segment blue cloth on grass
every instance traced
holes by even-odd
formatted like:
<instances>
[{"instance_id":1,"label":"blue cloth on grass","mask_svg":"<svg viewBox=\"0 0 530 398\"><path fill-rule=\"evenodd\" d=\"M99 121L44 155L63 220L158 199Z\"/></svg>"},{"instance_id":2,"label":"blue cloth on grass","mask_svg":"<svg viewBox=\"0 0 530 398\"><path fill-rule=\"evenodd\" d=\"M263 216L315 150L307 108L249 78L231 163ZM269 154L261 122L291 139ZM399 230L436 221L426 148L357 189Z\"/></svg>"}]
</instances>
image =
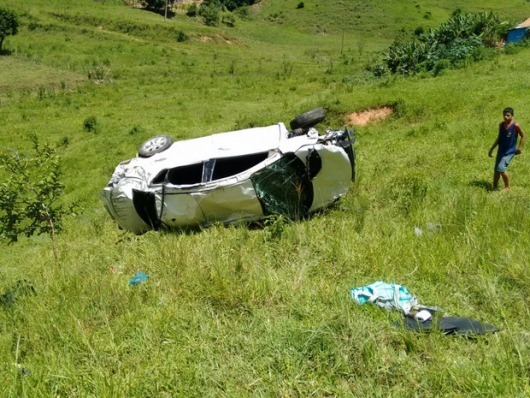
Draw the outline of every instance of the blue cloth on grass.
<instances>
[{"instance_id":1,"label":"blue cloth on grass","mask_svg":"<svg viewBox=\"0 0 530 398\"><path fill-rule=\"evenodd\" d=\"M411 308L418 305L418 301L416 297L408 292L408 291L404 286L393 283L386 283L382 281L376 281L374 283L364 286L351 289L350 293L353 300L360 304L370 303L374 303L383 308L390 310L399 310L406 314L410 312Z\"/></svg>"}]
</instances>

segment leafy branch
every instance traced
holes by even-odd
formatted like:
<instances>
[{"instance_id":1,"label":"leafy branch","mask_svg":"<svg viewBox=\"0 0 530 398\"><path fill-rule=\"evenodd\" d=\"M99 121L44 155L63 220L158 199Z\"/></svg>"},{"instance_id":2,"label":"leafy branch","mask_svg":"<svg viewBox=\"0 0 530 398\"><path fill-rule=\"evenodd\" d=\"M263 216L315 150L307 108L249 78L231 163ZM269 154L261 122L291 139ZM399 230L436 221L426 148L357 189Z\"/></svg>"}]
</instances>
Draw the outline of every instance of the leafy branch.
<instances>
[{"instance_id":1,"label":"leafy branch","mask_svg":"<svg viewBox=\"0 0 530 398\"><path fill-rule=\"evenodd\" d=\"M14 150L0 154L0 167L3 181L0 185L0 239L6 240L10 243L17 242L20 235L30 237L34 234L50 234L56 265L58 261L55 235L62 229L62 220L65 215L74 213L75 204L66 207L58 202L64 191L64 186L60 180L61 174L59 158L54 149L47 144L41 145L35 134L30 137L33 144L33 152L31 156L22 154Z\"/></svg>"}]
</instances>

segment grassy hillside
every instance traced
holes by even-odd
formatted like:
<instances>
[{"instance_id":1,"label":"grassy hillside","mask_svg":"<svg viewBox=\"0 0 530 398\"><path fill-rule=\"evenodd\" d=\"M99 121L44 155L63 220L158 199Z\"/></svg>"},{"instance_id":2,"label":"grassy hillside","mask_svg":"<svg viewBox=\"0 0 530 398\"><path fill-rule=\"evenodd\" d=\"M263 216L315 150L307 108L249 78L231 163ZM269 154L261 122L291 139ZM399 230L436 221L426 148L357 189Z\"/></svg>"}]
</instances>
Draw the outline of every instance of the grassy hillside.
<instances>
[{"instance_id":1,"label":"grassy hillside","mask_svg":"<svg viewBox=\"0 0 530 398\"><path fill-rule=\"evenodd\" d=\"M360 36L372 42L382 39L391 40L401 31L411 32L420 25L425 28L437 26L441 22L445 20L456 10L460 10L465 13L469 12L492 11L500 14L519 23L527 18L527 6L524 2L504 4L490 0L482 1L402 1L392 0L381 2L376 0L360 1L335 1L323 3L319 1L308 0L303 2L304 8L296 8L302 2L295 0L278 1L280 0L263 1L259 7L261 15L268 21L284 26L291 26L308 33L324 35L345 32L345 34Z\"/></svg>"},{"instance_id":2,"label":"grassy hillside","mask_svg":"<svg viewBox=\"0 0 530 398\"><path fill-rule=\"evenodd\" d=\"M409 36L416 27L436 27L457 8L472 12L495 10L505 20L519 22L530 15L530 2L502 4L492 1L363 1L303 1L264 1L251 9L246 19L236 19L236 27L207 27L180 14L165 22L162 16L113 2L35 0L23 3L7 0L2 3L19 13L22 24L19 35L7 38L4 46L12 55L0 56L0 148L27 150L31 133L58 148L66 187L65 202L79 201L81 212L66 218L64 231L58 235L59 265L55 265L49 237L37 236L1 248L0 293L6 292L19 280L29 280L37 294L21 296L14 306L0 306L0 389L5 397L34 396L197 396L528 396L529 279L527 270L530 247L528 211L530 160L526 151L510 165L513 189L506 193L489 191L494 160L487 157L505 106L515 107L515 118L530 133L530 118L525 107L530 78L527 72L530 53L527 47L433 77L375 79L365 70L397 36ZM322 105L329 114L326 124L342 127L350 113L386 105L395 106L395 114L384 121L357 127L358 178L345 198L330 210L301 223L275 219L259 228L217 226L193 233L148 233L139 237L119 230L103 209L98 196L118 162L134 156L139 145L149 137L165 132L177 139L290 120L300 113ZM391 326L400 315L353 304L348 290L379 280L404 284L423 304L440 306L450 315L466 316L501 327L501 333L471 340L434 334L415 334ZM138 270L148 274L148 283L129 287L128 281ZM97 133L84 131L83 123L89 117L97 120ZM430 233L428 223L442 225ZM417 237L415 227L425 232Z\"/></svg>"}]
</instances>

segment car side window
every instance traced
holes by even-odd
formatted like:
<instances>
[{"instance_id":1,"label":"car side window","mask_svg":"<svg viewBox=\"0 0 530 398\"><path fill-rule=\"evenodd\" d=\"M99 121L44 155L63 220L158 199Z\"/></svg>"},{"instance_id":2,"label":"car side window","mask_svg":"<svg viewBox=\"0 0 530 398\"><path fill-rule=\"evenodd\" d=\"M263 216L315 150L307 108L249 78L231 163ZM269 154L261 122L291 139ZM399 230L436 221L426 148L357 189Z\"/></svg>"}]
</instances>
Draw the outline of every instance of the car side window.
<instances>
[{"instance_id":1,"label":"car side window","mask_svg":"<svg viewBox=\"0 0 530 398\"><path fill-rule=\"evenodd\" d=\"M247 170L257 165L269 157L269 152L262 152L253 154L227 158L211 159L202 163L176 167L171 169L164 169L152 180L152 184L160 184L166 182L175 185L190 185L214 181L234 176Z\"/></svg>"},{"instance_id":2,"label":"car side window","mask_svg":"<svg viewBox=\"0 0 530 398\"><path fill-rule=\"evenodd\" d=\"M262 153L258 153L234 157L216 159L215 166L213 172L212 179L213 181L233 176L243 172L253 167L268 158L269 154L267 151Z\"/></svg>"},{"instance_id":3,"label":"car side window","mask_svg":"<svg viewBox=\"0 0 530 398\"><path fill-rule=\"evenodd\" d=\"M203 163L198 163L200 164L195 164L177 167L169 170L167 176L167 182L174 185L189 185L201 183L202 181Z\"/></svg>"}]
</instances>

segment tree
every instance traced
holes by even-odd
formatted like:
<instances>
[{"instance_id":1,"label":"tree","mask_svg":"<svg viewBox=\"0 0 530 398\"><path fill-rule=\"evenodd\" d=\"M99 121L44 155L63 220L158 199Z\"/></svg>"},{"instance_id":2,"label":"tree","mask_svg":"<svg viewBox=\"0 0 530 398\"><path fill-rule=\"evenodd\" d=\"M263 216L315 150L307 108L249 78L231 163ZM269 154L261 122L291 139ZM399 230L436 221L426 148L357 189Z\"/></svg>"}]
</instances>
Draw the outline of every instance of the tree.
<instances>
[{"instance_id":1,"label":"tree","mask_svg":"<svg viewBox=\"0 0 530 398\"><path fill-rule=\"evenodd\" d=\"M166 2L166 0L145 0L145 2L149 8L156 9L161 9L165 6Z\"/></svg>"},{"instance_id":2,"label":"tree","mask_svg":"<svg viewBox=\"0 0 530 398\"><path fill-rule=\"evenodd\" d=\"M55 238L56 232L60 230L63 216L74 212L73 206L67 207L57 203L64 191L64 186L60 181L60 172L59 159L54 150L47 145L41 145L35 135L31 137L33 144L34 154L30 156L21 154L17 151L5 152L0 155L0 173L1 177L0 192L0 239L12 243L17 242L19 235L31 236L35 233L39 234L46 233L50 235L56 265L58 260Z\"/></svg>"},{"instance_id":3,"label":"tree","mask_svg":"<svg viewBox=\"0 0 530 398\"><path fill-rule=\"evenodd\" d=\"M186 13L187 16L190 17L194 17L197 15L198 11L197 11L198 9L196 3L191 3L188 7Z\"/></svg>"},{"instance_id":4,"label":"tree","mask_svg":"<svg viewBox=\"0 0 530 398\"><path fill-rule=\"evenodd\" d=\"M256 3L258 1L254 0L219 0L219 3L225 7L229 11L233 11L238 8L245 6L250 6Z\"/></svg>"},{"instance_id":5,"label":"tree","mask_svg":"<svg viewBox=\"0 0 530 398\"><path fill-rule=\"evenodd\" d=\"M209 0L211 1L206 1L202 3L199 9L199 15L204 18L204 23L209 26L214 26L218 24L219 20L219 14L222 8L222 4L217 0Z\"/></svg>"},{"instance_id":6,"label":"tree","mask_svg":"<svg viewBox=\"0 0 530 398\"><path fill-rule=\"evenodd\" d=\"M11 11L7 9L0 8L0 55L2 52L2 47L5 37L12 35L16 35L18 32L19 21L17 16Z\"/></svg>"}]
</instances>

